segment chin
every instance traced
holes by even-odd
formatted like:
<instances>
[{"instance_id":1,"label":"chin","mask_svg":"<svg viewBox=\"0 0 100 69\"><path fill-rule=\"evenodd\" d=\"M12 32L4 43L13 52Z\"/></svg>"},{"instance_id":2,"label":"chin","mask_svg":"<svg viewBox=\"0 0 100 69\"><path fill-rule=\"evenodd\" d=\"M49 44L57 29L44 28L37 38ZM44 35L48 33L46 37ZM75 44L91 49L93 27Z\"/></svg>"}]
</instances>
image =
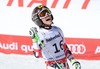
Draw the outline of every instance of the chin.
<instances>
[{"instance_id":1,"label":"chin","mask_svg":"<svg viewBox=\"0 0 100 69\"><path fill-rule=\"evenodd\" d=\"M53 22L48 22L46 23L51 24Z\"/></svg>"}]
</instances>

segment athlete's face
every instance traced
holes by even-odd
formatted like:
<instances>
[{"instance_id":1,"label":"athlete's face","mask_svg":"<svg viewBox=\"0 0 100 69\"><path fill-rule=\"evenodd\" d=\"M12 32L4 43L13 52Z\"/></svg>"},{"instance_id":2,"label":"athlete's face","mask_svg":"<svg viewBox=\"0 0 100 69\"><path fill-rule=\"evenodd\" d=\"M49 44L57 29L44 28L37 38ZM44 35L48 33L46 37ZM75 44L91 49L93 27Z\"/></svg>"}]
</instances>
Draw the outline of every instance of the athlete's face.
<instances>
[{"instance_id":1,"label":"athlete's face","mask_svg":"<svg viewBox=\"0 0 100 69\"><path fill-rule=\"evenodd\" d=\"M45 9L45 10L40 11L39 16L41 20L42 20L44 24L49 25L53 24L52 23L51 11L49 9Z\"/></svg>"},{"instance_id":2,"label":"athlete's face","mask_svg":"<svg viewBox=\"0 0 100 69\"><path fill-rule=\"evenodd\" d=\"M52 23L52 19L51 15L47 15L47 16L41 19L42 20L44 24L49 25L53 24Z\"/></svg>"}]
</instances>

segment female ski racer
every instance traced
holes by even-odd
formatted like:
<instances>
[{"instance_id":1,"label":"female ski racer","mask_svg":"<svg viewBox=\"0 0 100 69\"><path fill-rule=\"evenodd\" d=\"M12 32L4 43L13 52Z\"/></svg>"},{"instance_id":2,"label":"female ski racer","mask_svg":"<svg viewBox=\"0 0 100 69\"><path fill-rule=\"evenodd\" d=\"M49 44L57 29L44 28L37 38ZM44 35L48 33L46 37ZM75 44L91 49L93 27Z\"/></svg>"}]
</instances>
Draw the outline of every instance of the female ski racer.
<instances>
[{"instance_id":1,"label":"female ski racer","mask_svg":"<svg viewBox=\"0 0 100 69\"><path fill-rule=\"evenodd\" d=\"M38 32L35 27L30 28L30 35L32 39L34 51L33 52L36 58L43 58L45 60L46 68L47 69L69 69L69 66L67 60L68 58L70 62L71 62L75 69L81 69L81 66L79 62L75 60L71 52L68 48L66 43L64 39L64 36L62 30L58 27L53 25L53 16L49 8L45 6L41 5L37 6L36 6L33 11L32 14L32 21L39 27Z\"/></svg>"}]
</instances>

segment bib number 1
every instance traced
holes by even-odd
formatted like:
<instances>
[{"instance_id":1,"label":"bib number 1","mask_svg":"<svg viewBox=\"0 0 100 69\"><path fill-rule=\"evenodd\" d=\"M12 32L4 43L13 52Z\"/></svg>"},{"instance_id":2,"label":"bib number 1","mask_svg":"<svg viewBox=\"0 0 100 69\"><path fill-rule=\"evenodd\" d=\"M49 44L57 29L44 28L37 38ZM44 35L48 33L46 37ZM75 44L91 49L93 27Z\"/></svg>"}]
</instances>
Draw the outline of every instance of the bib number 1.
<instances>
[{"instance_id":1,"label":"bib number 1","mask_svg":"<svg viewBox=\"0 0 100 69\"><path fill-rule=\"evenodd\" d=\"M55 52L53 53L57 53L61 51L59 50L63 50L63 40L60 41L58 46L57 45L55 42L52 46L55 47ZM58 47L59 45L60 47L59 49Z\"/></svg>"}]
</instances>

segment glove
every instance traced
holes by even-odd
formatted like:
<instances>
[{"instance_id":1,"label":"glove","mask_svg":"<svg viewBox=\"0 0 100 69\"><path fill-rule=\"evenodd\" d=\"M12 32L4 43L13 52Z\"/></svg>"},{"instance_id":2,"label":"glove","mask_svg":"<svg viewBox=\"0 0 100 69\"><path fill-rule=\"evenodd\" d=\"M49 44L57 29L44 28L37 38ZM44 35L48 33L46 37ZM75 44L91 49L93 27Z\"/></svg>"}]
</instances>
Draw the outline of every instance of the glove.
<instances>
[{"instance_id":1,"label":"glove","mask_svg":"<svg viewBox=\"0 0 100 69\"><path fill-rule=\"evenodd\" d=\"M30 33L30 37L31 37L33 42L36 42L38 40L35 35L38 33L36 32L38 32L36 27L32 27L31 29L30 27L29 35Z\"/></svg>"},{"instance_id":2,"label":"glove","mask_svg":"<svg viewBox=\"0 0 100 69\"><path fill-rule=\"evenodd\" d=\"M76 69L81 69L81 65L80 62L79 62L74 59L71 60L73 68Z\"/></svg>"}]
</instances>

